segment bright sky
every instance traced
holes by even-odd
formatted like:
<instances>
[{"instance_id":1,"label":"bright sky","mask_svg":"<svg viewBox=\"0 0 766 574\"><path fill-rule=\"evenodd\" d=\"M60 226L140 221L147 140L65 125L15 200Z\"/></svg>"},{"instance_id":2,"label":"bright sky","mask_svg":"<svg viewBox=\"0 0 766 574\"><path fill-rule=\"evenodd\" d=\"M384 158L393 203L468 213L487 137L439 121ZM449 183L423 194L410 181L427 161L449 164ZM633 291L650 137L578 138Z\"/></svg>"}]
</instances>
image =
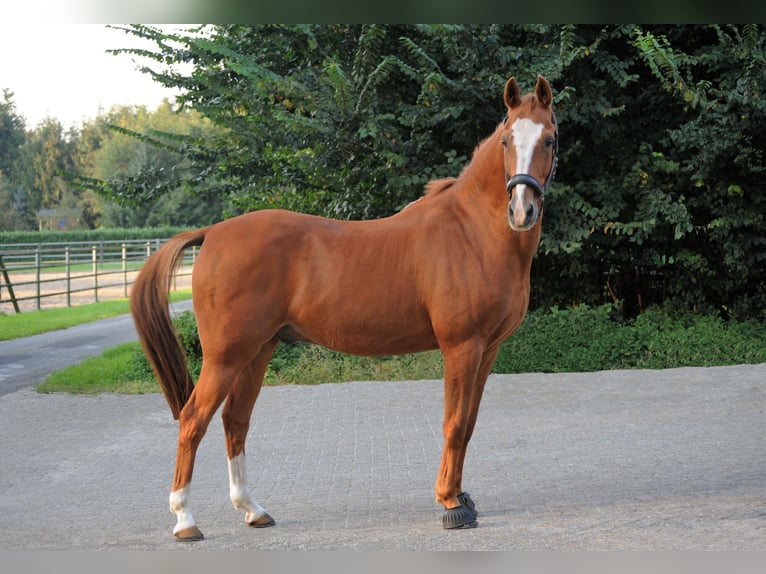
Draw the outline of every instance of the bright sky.
<instances>
[{"instance_id":1,"label":"bright sky","mask_svg":"<svg viewBox=\"0 0 766 574\"><path fill-rule=\"evenodd\" d=\"M145 105L150 109L156 108L166 97L172 101L176 93L155 82L136 68L140 65L154 62L126 54L115 55L106 53L108 49L139 47L151 49L153 44L102 24L83 24L17 23L0 20L0 95L3 89L12 90L17 112L25 117L28 130L34 127L45 117L57 118L66 128L79 127L83 120L94 118L100 110L107 111L114 105ZM175 30L189 25L162 24L163 29Z\"/></svg>"}]
</instances>

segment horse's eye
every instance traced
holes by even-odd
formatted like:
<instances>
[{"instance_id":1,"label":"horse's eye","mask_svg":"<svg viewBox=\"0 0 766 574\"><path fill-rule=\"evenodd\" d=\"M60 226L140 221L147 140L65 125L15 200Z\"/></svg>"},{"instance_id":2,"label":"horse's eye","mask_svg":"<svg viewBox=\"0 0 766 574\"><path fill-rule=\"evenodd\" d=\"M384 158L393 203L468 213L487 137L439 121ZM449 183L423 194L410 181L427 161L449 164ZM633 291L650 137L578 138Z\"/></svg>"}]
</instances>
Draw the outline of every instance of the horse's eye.
<instances>
[{"instance_id":1,"label":"horse's eye","mask_svg":"<svg viewBox=\"0 0 766 574\"><path fill-rule=\"evenodd\" d=\"M507 136L503 136L502 138L501 136L501 142L504 147L507 147L508 145L508 140Z\"/></svg>"},{"instance_id":2,"label":"horse's eye","mask_svg":"<svg viewBox=\"0 0 766 574\"><path fill-rule=\"evenodd\" d=\"M552 147L554 143L554 139L552 135L551 137L550 135L546 137L544 142L546 147Z\"/></svg>"}]
</instances>

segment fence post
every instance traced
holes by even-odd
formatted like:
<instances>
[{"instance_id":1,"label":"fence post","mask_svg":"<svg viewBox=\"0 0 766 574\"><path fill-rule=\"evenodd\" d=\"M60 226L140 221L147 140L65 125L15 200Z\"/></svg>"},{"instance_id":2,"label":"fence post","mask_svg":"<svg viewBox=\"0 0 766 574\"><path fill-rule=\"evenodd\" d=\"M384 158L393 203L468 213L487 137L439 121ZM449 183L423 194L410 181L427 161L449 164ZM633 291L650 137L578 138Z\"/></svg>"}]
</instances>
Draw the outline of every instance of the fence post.
<instances>
[{"instance_id":1,"label":"fence post","mask_svg":"<svg viewBox=\"0 0 766 574\"><path fill-rule=\"evenodd\" d=\"M147 261L151 254L151 243L148 241L146 241L146 255Z\"/></svg>"},{"instance_id":2,"label":"fence post","mask_svg":"<svg viewBox=\"0 0 766 574\"><path fill-rule=\"evenodd\" d=\"M97 246L93 245L92 248L92 266L94 282L94 296L95 302L98 302L98 251Z\"/></svg>"},{"instance_id":3,"label":"fence post","mask_svg":"<svg viewBox=\"0 0 766 574\"><path fill-rule=\"evenodd\" d=\"M126 243L122 243L122 260L123 282L123 291L124 297L128 297L128 291L127 287L128 283L127 276L127 247Z\"/></svg>"},{"instance_id":4,"label":"fence post","mask_svg":"<svg viewBox=\"0 0 766 574\"><path fill-rule=\"evenodd\" d=\"M36 281L36 309L39 310L41 309L41 288L40 284L41 276L41 249L39 245L38 245L35 251L35 259Z\"/></svg>"},{"instance_id":5,"label":"fence post","mask_svg":"<svg viewBox=\"0 0 766 574\"><path fill-rule=\"evenodd\" d=\"M4 263L1 254L0 256L0 271L2 271L8 293L11 301L17 314L21 312L17 301L15 295L11 281L6 267Z\"/></svg>"},{"instance_id":6,"label":"fence post","mask_svg":"<svg viewBox=\"0 0 766 574\"><path fill-rule=\"evenodd\" d=\"M66 296L67 306L70 307L71 305L71 262L70 247L67 245L65 248L65 264L66 286Z\"/></svg>"}]
</instances>

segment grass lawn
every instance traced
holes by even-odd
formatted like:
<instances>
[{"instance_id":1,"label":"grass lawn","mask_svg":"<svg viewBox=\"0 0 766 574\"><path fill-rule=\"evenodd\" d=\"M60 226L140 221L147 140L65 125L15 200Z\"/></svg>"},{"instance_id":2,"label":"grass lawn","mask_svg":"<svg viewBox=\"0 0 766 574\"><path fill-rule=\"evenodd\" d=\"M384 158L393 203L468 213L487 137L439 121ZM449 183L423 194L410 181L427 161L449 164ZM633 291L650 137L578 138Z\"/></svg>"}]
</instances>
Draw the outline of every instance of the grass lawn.
<instances>
[{"instance_id":1,"label":"grass lawn","mask_svg":"<svg viewBox=\"0 0 766 574\"><path fill-rule=\"evenodd\" d=\"M70 307L65 307L8 315L0 314L0 341L14 339L38 334L54 330L62 329L85 323L118 315L129 313L129 299L125 298ZM179 290L171 294L171 301L179 301L191 298L191 290Z\"/></svg>"},{"instance_id":2,"label":"grass lawn","mask_svg":"<svg viewBox=\"0 0 766 574\"><path fill-rule=\"evenodd\" d=\"M43 384L38 386L36 390L41 393L58 392L65 392L77 394L121 393L126 394L140 394L162 392L154 378L141 380L132 376L132 363L139 345L138 343L127 343L107 350L102 355L90 358L78 364L61 371L55 372L47 378Z\"/></svg>"}]
</instances>

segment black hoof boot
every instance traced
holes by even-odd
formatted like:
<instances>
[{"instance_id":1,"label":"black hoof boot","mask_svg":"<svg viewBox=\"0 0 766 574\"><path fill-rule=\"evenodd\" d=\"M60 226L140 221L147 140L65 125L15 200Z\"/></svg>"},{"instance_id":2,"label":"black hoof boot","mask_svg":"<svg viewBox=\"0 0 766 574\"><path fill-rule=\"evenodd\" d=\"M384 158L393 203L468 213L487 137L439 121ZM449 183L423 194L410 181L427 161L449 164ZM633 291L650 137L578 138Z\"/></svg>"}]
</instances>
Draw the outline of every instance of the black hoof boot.
<instances>
[{"instance_id":1,"label":"black hoof boot","mask_svg":"<svg viewBox=\"0 0 766 574\"><path fill-rule=\"evenodd\" d=\"M473 528L477 526L476 518L474 514L464 503L459 506L445 511L443 518L443 527L446 529L462 529Z\"/></svg>"},{"instance_id":2,"label":"black hoof boot","mask_svg":"<svg viewBox=\"0 0 766 574\"><path fill-rule=\"evenodd\" d=\"M478 518L478 511L476 507L475 503L467 492L461 492L457 497L458 501L463 505L473 514L474 518Z\"/></svg>"}]
</instances>

